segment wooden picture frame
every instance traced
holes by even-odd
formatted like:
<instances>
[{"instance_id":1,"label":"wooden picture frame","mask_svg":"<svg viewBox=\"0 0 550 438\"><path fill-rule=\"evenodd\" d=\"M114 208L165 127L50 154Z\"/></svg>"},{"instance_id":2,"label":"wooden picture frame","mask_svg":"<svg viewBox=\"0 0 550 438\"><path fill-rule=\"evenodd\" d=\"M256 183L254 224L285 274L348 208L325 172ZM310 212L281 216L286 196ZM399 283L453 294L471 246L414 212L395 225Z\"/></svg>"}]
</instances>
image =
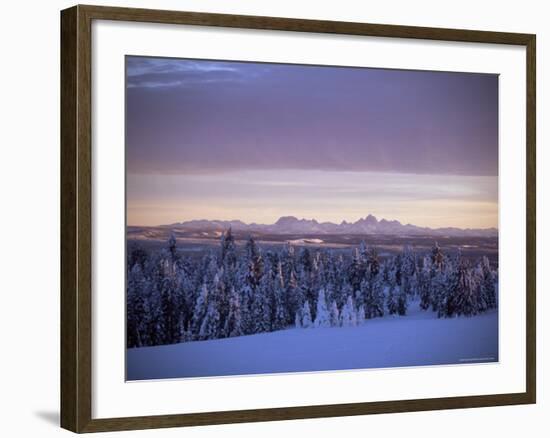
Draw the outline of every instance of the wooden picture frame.
<instances>
[{"instance_id":1,"label":"wooden picture frame","mask_svg":"<svg viewBox=\"0 0 550 438\"><path fill-rule=\"evenodd\" d=\"M61 11L61 427L76 432L91 432L281 420L419 411L536 403L536 296L535 285L536 245L535 241L536 213L535 195L536 177L535 137L536 85L535 71L536 35L525 34L310 20L283 18L88 6L78 6ZM92 158L91 154L92 108L91 73L92 69L92 20L108 20L303 32L498 44L524 46L526 50L526 128L527 174L526 299L526 392L518 393L326 405L169 415L92 419L92 252Z\"/></svg>"}]
</instances>

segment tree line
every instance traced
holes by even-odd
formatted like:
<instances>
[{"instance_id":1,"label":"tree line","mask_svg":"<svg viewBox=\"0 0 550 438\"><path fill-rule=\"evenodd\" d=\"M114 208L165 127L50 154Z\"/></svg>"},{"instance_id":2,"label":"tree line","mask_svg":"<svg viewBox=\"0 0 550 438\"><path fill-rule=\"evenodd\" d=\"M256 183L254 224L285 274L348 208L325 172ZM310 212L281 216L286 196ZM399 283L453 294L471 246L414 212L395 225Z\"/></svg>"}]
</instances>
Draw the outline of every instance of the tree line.
<instances>
[{"instance_id":1,"label":"tree line","mask_svg":"<svg viewBox=\"0 0 550 438\"><path fill-rule=\"evenodd\" d=\"M382 259L375 248L362 243L348 255L340 251L302 247L298 250L288 243L280 249L262 250L251 236L243 247L238 247L229 228L222 234L219 248L197 258L182 256L178 251L176 239L172 233L164 249L148 251L137 245L129 250L127 261L127 342L128 348L240 336L275 331L294 326L299 328L350 326L361 324L369 319L390 315L406 315L411 299L419 300L421 309L437 312L437 317L472 316L497 306L497 275L486 256L473 264L459 253L452 255L444 254L436 243L429 254L419 254L406 245L400 254Z\"/></svg>"}]
</instances>

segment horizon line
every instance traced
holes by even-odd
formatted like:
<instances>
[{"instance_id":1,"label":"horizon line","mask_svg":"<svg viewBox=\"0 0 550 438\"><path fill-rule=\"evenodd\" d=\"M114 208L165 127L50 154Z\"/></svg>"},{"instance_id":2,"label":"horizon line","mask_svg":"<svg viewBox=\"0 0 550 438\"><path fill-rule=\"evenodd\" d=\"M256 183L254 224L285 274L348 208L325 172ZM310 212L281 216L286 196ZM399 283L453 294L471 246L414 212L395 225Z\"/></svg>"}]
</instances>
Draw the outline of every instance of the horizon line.
<instances>
[{"instance_id":1,"label":"horizon line","mask_svg":"<svg viewBox=\"0 0 550 438\"><path fill-rule=\"evenodd\" d=\"M464 231L473 230L499 230L498 226L487 227L483 228L469 227L464 228L453 226L445 226L433 227L417 225L409 222L405 223L395 219L387 219L383 217L379 219L374 214L369 214L354 221L348 221L344 219L338 223L330 221L319 221L314 218L309 219L304 217L300 218L292 215L288 215L280 216L278 219L271 223L246 222L240 219L208 219L204 218L198 219L193 219L177 222L158 224L153 225L133 224L126 223L126 227L166 227L180 225L192 222L239 222L247 226L270 226L274 225L283 218L295 219L298 221L308 221L315 222L321 225L326 224L340 226L345 223L348 224L354 224L362 220L366 220L368 217L372 217L379 223L383 221L391 223L397 223L403 226L413 226L419 228L434 230L448 229L452 229ZM228 228L232 228L230 224Z\"/></svg>"}]
</instances>

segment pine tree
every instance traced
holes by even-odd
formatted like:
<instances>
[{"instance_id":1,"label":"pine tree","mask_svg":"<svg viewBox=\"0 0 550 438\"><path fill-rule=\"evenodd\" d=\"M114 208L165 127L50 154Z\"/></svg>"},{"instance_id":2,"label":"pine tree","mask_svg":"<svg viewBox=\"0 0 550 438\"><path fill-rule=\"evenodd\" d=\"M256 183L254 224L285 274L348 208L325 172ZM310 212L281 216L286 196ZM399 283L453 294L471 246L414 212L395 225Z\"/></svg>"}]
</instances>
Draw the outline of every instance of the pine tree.
<instances>
[{"instance_id":1,"label":"pine tree","mask_svg":"<svg viewBox=\"0 0 550 438\"><path fill-rule=\"evenodd\" d=\"M129 273L135 264L139 264L142 271L144 271L149 255L141 245L137 243L134 243L128 246L127 267Z\"/></svg>"},{"instance_id":2,"label":"pine tree","mask_svg":"<svg viewBox=\"0 0 550 438\"><path fill-rule=\"evenodd\" d=\"M291 274L296 275L296 271L295 252L294 248L291 244L287 242L283 249L280 257L282 266L283 276L286 285L288 284L291 278Z\"/></svg>"},{"instance_id":3,"label":"pine tree","mask_svg":"<svg viewBox=\"0 0 550 438\"><path fill-rule=\"evenodd\" d=\"M436 298L438 317L451 317L457 313L456 300L457 291L459 288L460 275L457 260L448 260L444 269L444 274L436 277L439 282Z\"/></svg>"},{"instance_id":4,"label":"pine tree","mask_svg":"<svg viewBox=\"0 0 550 438\"><path fill-rule=\"evenodd\" d=\"M296 312L295 317L295 327L298 328L302 328L302 325L301 320L302 322L301 312Z\"/></svg>"},{"instance_id":5,"label":"pine tree","mask_svg":"<svg viewBox=\"0 0 550 438\"><path fill-rule=\"evenodd\" d=\"M323 256L318 251L315 255L314 259L312 275L312 291L318 291L323 288L324 290L327 283L327 275L325 267L324 254ZM316 307L317 303L318 294L314 296L314 300L310 303Z\"/></svg>"},{"instance_id":6,"label":"pine tree","mask_svg":"<svg viewBox=\"0 0 550 438\"><path fill-rule=\"evenodd\" d=\"M310 275L313 269L313 259L309 250L307 247L303 247L300 252L299 256L298 261L300 268L306 273Z\"/></svg>"},{"instance_id":7,"label":"pine tree","mask_svg":"<svg viewBox=\"0 0 550 438\"><path fill-rule=\"evenodd\" d=\"M227 287L223 279L225 278L224 271L223 267L220 267L214 278L211 290L212 292L212 296L210 301L215 301L214 303L218 312L220 322L220 326L218 331L220 334L224 333L222 329L228 316L229 312L229 292Z\"/></svg>"},{"instance_id":8,"label":"pine tree","mask_svg":"<svg viewBox=\"0 0 550 438\"><path fill-rule=\"evenodd\" d=\"M395 290L400 288L398 286L394 284L390 284L388 288L388 294L386 300L386 304L387 310L389 315L393 315L397 313L398 313L398 300L399 292L395 292L397 291Z\"/></svg>"},{"instance_id":9,"label":"pine tree","mask_svg":"<svg viewBox=\"0 0 550 438\"><path fill-rule=\"evenodd\" d=\"M357 309L357 313L356 320L358 325L360 325L364 323L365 321L365 309L364 305L362 305Z\"/></svg>"},{"instance_id":10,"label":"pine tree","mask_svg":"<svg viewBox=\"0 0 550 438\"><path fill-rule=\"evenodd\" d=\"M330 325L333 327L338 327L340 324L340 317L339 313L338 308L335 301L332 301L330 308Z\"/></svg>"},{"instance_id":11,"label":"pine tree","mask_svg":"<svg viewBox=\"0 0 550 438\"><path fill-rule=\"evenodd\" d=\"M219 336L219 330L220 320L219 313L216 307L215 302L213 300L209 302L206 314L202 322L199 333L199 339L204 340L213 339L217 339Z\"/></svg>"},{"instance_id":12,"label":"pine tree","mask_svg":"<svg viewBox=\"0 0 550 438\"><path fill-rule=\"evenodd\" d=\"M233 237L231 226L221 235L221 260L223 264L227 267L235 267L237 259L236 250L236 246L234 236Z\"/></svg>"},{"instance_id":13,"label":"pine tree","mask_svg":"<svg viewBox=\"0 0 550 438\"><path fill-rule=\"evenodd\" d=\"M208 306L208 289L206 284L203 284L200 291L194 310L193 315L191 326L191 330L195 338L198 339L200 338L200 333L203 320L207 312Z\"/></svg>"},{"instance_id":14,"label":"pine tree","mask_svg":"<svg viewBox=\"0 0 550 438\"><path fill-rule=\"evenodd\" d=\"M250 237L245 246L246 257L248 264L249 269L247 281L251 286L253 290L259 285L264 272L264 263L260 251L252 237Z\"/></svg>"},{"instance_id":15,"label":"pine tree","mask_svg":"<svg viewBox=\"0 0 550 438\"><path fill-rule=\"evenodd\" d=\"M453 312L447 315L451 317L453 313L460 315L471 316L478 313L478 302L479 300L476 291L476 286L467 260L463 258L460 258L457 268L456 277L457 275L456 287L452 292L452 298Z\"/></svg>"},{"instance_id":16,"label":"pine tree","mask_svg":"<svg viewBox=\"0 0 550 438\"><path fill-rule=\"evenodd\" d=\"M186 331L189 324L193 316L193 310L198 294L199 289L194 280L191 267L186 267L179 270L178 275L178 280L179 289L178 293L180 302L180 331L182 330Z\"/></svg>"},{"instance_id":17,"label":"pine tree","mask_svg":"<svg viewBox=\"0 0 550 438\"><path fill-rule=\"evenodd\" d=\"M270 275L274 279L278 274L279 265L280 261L279 254L272 250L266 250L264 256L264 275Z\"/></svg>"},{"instance_id":18,"label":"pine tree","mask_svg":"<svg viewBox=\"0 0 550 438\"><path fill-rule=\"evenodd\" d=\"M343 327L353 327L357 325L357 318L355 308L352 297L349 296L343 308L340 316L341 320L340 325Z\"/></svg>"},{"instance_id":19,"label":"pine tree","mask_svg":"<svg viewBox=\"0 0 550 438\"><path fill-rule=\"evenodd\" d=\"M254 326L253 333L270 332L272 323L271 318L272 311L270 303L270 296L272 292L272 283L270 278L266 275L262 279L260 286L256 290L253 299L251 312Z\"/></svg>"},{"instance_id":20,"label":"pine tree","mask_svg":"<svg viewBox=\"0 0 550 438\"><path fill-rule=\"evenodd\" d=\"M203 270L204 272L203 276L200 281L202 283L206 283L210 289L213 285L217 275L218 275L220 267L216 256L214 252L210 252L207 256L204 261L205 266Z\"/></svg>"},{"instance_id":21,"label":"pine tree","mask_svg":"<svg viewBox=\"0 0 550 438\"><path fill-rule=\"evenodd\" d=\"M341 309L346 303L349 297L353 297L353 291L350 284L346 282L343 286L340 296L341 303L337 303Z\"/></svg>"},{"instance_id":22,"label":"pine tree","mask_svg":"<svg viewBox=\"0 0 550 438\"><path fill-rule=\"evenodd\" d=\"M367 268L368 278L371 280L376 277L377 277L380 271L380 262L379 262L377 249L375 247L371 247L367 252Z\"/></svg>"},{"instance_id":23,"label":"pine tree","mask_svg":"<svg viewBox=\"0 0 550 438\"><path fill-rule=\"evenodd\" d=\"M127 330L127 348L146 346L146 313L144 297L147 286L140 263L136 262L133 266L128 276L127 299L127 313L128 317Z\"/></svg>"},{"instance_id":24,"label":"pine tree","mask_svg":"<svg viewBox=\"0 0 550 438\"><path fill-rule=\"evenodd\" d=\"M292 324L292 320L290 320L291 317L301 310L304 300L305 300L301 290L298 286L296 276L293 270L291 270L289 275L289 279L285 287L285 301L287 309L288 317L289 317L288 324Z\"/></svg>"},{"instance_id":25,"label":"pine tree","mask_svg":"<svg viewBox=\"0 0 550 438\"><path fill-rule=\"evenodd\" d=\"M158 274L158 269L157 259L149 265L149 274L148 289L146 295L146 329L147 345L162 345L164 342L164 332L162 306L162 300L160 288L161 286L162 276Z\"/></svg>"},{"instance_id":26,"label":"pine tree","mask_svg":"<svg viewBox=\"0 0 550 438\"><path fill-rule=\"evenodd\" d=\"M443 316L446 311L447 292L448 288L447 285L449 281L448 278L448 274L450 270L449 266L440 270L434 265L430 269L430 281L429 285L430 289L432 311L437 312L439 317Z\"/></svg>"},{"instance_id":27,"label":"pine tree","mask_svg":"<svg viewBox=\"0 0 550 438\"><path fill-rule=\"evenodd\" d=\"M241 313L241 327L244 335L254 334L255 330L255 324L253 312L254 300L254 291L250 288L252 287L245 282L240 291L240 300L242 312Z\"/></svg>"},{"instance_id":28,"label":"pine tree","mask_svg":"<svg viewBox=\"0 0 550 438\"><path fill-rule=\"evenodd\" d=\"M179 288L177 272L177 264L170 259L164 259L163 264L163 274L160 291L161 295L161 303L162 320L160 324L162 333L161 337L163 344L170 344L178 342L180 335L180 329L179 325L180 319L182 301L179 295Z\"/></svg>"},{"instance_id":29,"label":"pine tree","mask_svg":"<svg viewBox=\"0 0 550 438\"><path fill-rule=\"evenodd\" d=\"M393 315L399 313L399 298L402 294L401 291L401 287L398 283L396 274L398 273L394 268L389 274L389 282L387 296L386 301L386 305L389 315Z\"/></svg>"},{"instance_id":30,"label":"pine tree","mask_svg":"<svg viewBox=\"0 0 550 438\"><path fill-rule=\"evenodd\" d=\"M402 316L406 315L408 307L408 301L406 289L402 286L400 289L397 299L397 313L401 316Z\"/></svg>"},{"instance_id":31,"label":"pine tree","mask_svg":"<svg viewBox=\"0 0 550 438\"><path fill-rule=\"evenodd\" d=\"M483 311L497 307L497 298L496 287L493 272L491 271L489 259L485 256L484 256L478 266L478 281L479 293L478 291L479 301L478 308Z\"/></svg>"},{"instance_id":32,"label":"pine tree","mask_svg":"<svg viewBox=\"0 0 550 438\"><path fill-rule=\"evenodd\" d=\"M234 337L243 335L241 312L240 300L239 295L232 286L230 295L229 306L229 313L224 325L224 335L227 337Z\"/></svg>"},{"instance_id":33,"label":"pine tree","mask_svg":"<svg viewBox=\"0 0 550 438\"><path fill-rule=\"evenodd\" d=\"M362 282L366 275L367 269L367 261L365 257L366 249L361 250L357 248L355 248L353 255L351 264L349 270L349 282L351 286L354 293L360 289L361 282ZM363 248L364 246L364 242L362 242Z\"/></svg>"},{"instance_id":34,"label":"pine tree","mask_svg":"<svg viewBox=\"0 0 550 438\"><path fill-rule=\"evenodd\" d=\"M305 301L302 310L302 314L301 327L305 328L309 328L313 326L311 314L310 306L308 301Z\"/></svg>"},{"instance_id":35,"label":"pine tree","mask_svg":"<svg viewBox=\"0 0 550 438\"><path fill-rule=\"evenodd\" d=\"M364 279L361 285L361 291L364 298L363 303L366 318L368 319L384 316L384 306L383 283L381 275L377 274L369 280Z\"/></svg>"},{"instance_id":36,"label":"pine tree","mask_svg":"<svg viewBox=\"0 0 550 438\"><path fill-rule=\"evenodd\" d=\"M179 341L180 343L189 342L193 340L193 336L190 329L183 323L183 318L182 316L182 320L180 323L180 336Z\"/></svg>"},{"instance_id":37,"label":"pine tree","mask_svg":"<svg viewBox=\"0 0 550 438\"><path fill-rule=\"evenodd\" d=\"M178 256L177 251L177 242L176 237L174 232L172 231L170 234L168 242L168 251L170 255L171 259L172 264L173 263L177 260Z\"/></svg>"},{"instance_id":38,"label":"pine tree","mask_svg":"<svg viewBox=\"0 0 550 438\"><path fill-rule=\"evenodd\" d=\"M431 259L428 257L424 257L422 269L419 272L417 281L418 285L418 289L420 296L420 305L421 309L426 310L430 307L432 303L431 282L432 275L431 270Z\"/></svg>"},{"instance_id":39,"label":"pine tree","mask_svg":"<svg viewBox=\"0 0 550 438\"><path fill-rule=\"evenodd\" d=\"M285 328L287 325L287 321L289 317L288 310L286 306L286 293L282 269L282 263L279 261L277 265L276 273L273 284L273 301L271 304L273 312L272 319L272 330L279 330Z\"/></svg>"},{"instance_id":40,"label":"pine tree","mask_svg":"<svg viewBox=\"0 0 550 438\"><path fill-rule=\"evenodd\" d=\"M330 327L331 323L331 319L329 310L326 302L324 289L320 289L317 301L317 307L315 320L314 325L317 328L321 327L322 328L326 327Z\"/></svg>"},{"instance_id":41,"label":"pine tree","mask_svg":"<svg viewBox=\"0 0 550 438\"><path fill-rule=\"evenodd\" d=\"M269 297L265 295L265 292L260 285L264 276L264 262L260 251L252 237L249 238L245 246L244 256L238 268L237 279L239 286L241 298L242 318L242 329L244 334L252 334L264 331L269 331L270 327L270 317L266 320L265 315Z\"/></svg>"},{"instance_id":42,"label":"pine tree","mask_svg":"<svg viewBox=\"0 0 550 438\"><path fill-rule=\"evenodd\" d=\"M417 270L416 265L416 258L414 253L409 245L406 245L404 248L401 259L402 259L401 269L402 277L402 288L405 294L413 296L417 294L416 273Z\"/></svg>"},{"instance_id":43,"label":"pine tree","mask_svg":"<svg viewBox=\"0 0 550 438\"><path fill-rule=\"evenodd\" d=\"M375 249L368 248L364 243L350 255L337 250L311 251L304 247L297 258L290 244L280 251L272 249L262 252L251 237L242 252L238 250L230 227L221 237L221 251L212 250L200 258L180 257L174 232L161 250L146 252L137 247L129 250L127 280L127 348L246 335L284 329L289 326L306 327L355 326L367 319L383 316L386 309L389 314L407 315L409 297L419 294L421 308L426 310L431 306L439 317L470 316L497 307L497 275L486 256L473 264L459 253L456 257L444 256L437 243L418 266L418 254L407 246L399 255L380 261ZM359 287L353 286L360 278Z\"/></svg>"},{"instance_id":44,"label":"pine tree","mask_svg":"<svg viewBox=\"0 0 550 438\"><path fill-rule=\"evenodd\" d=\"M359 305L363 307L365 313L364 316L366 318L372 318L379 315L375 315L374 307L374 303L373 290L370 279L366 278L361 282L360 291L361 301L356 301L360 303ZM371 315L371 311L374 313Z\"/></svg>"},{"instance_id":45,"label":"pine tree","mask_svg":"<svg viewBox=\"0 0 550 438\"><path fill-rule=\"evenodd\" d=\"M342 291L344 284L347 280L346 275L343 274L348 271L347 270L344 265L343 255L339 253L337 254L331 253L330 263L327 268L327 272L328 282L332 285L331 290L331 299L335 300L338 306L343 306L345 299L342 298ZM327 298L328 296L328 289L327 291Z\"/></svg>"},{"instance_id":46,"label":"pine tree","mask_svg":"<svg viewBox=\"0 0 550 438\"><path fill-rule=\"evenodd\" d=\"M431 259L431 263L437 270L442 271L444 263L444 256L437 242L436 243L435 241L433 249L432 247Z\"/></svg>"},{"instance_id":47,"label":"pine tree","mask_svg":"<svg viewBox=\"0 0 550 438\"><path fill-rule=\"evenodd\" d=\"M316 292L314 292L312 283L313 259L309 250L306 246L300 252L298 260L298 296L302 302L308 301L310 304L315 302L316 298Z\"/></svg>"},{"instance_id":48,"label":"pine tree","mask_svg":"<svg viewBox=\"0 0 550 438\"><path fill-rule=\"evenodd\" d=\"M334 285L331 279L327 279L327 281L324 286L321 287L325 290L325 298L327 303L330 303L335 300L336 296Z\"/></svg>"}]
</instances>

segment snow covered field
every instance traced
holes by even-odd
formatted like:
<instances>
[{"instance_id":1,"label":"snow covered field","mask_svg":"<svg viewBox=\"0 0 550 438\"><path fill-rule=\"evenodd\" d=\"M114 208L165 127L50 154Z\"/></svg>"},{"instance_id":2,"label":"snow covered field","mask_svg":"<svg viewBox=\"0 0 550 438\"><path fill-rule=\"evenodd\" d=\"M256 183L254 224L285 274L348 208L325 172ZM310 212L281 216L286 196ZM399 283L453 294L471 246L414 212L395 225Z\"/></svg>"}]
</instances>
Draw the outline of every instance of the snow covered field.
<instances>
[{"instance_id":1,"label":"snow covered field","mask_svg":"<svg viewBox=\"0 0 550 438\"><path fill-rule=\"evenodd\" d=\"M169 345L127 349L127 380L174 378L333 370L492 362L498 361L498 311L494 310L472 317L438 318L434 312L420 310L417 302L411 302L407 316L388 316L372 319L357 327L341 327L306 329L292 329L232 338L191 342Z\"/></svg>"}]
</instances>

